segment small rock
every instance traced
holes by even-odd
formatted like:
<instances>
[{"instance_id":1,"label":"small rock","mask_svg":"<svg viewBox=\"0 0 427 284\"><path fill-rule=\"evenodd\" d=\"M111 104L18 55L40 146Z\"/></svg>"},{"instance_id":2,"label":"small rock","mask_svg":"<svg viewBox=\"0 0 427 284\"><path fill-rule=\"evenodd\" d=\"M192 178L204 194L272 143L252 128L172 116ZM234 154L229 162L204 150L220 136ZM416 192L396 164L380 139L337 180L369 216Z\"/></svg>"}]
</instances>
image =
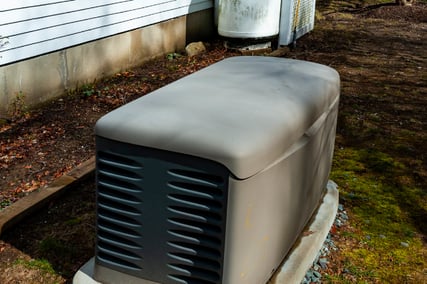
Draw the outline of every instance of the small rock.
<instances>
[{"instance_id":1,"label":"small rock","mask_svg":"<svg viewBox=\"0 0 427 284\"><path fill-rule=\"evenodd\" d=\"M321 274L319 272L315 271L314 270L313 275L315 278L313 280L318 282L321 278Z\"/></svg>"},{"instance_id":2,"label":"small rock","mask_svg":"<svg viewBox=\"0 0 427 284\"><path fill-rule=\"evenodd\" d=\"M206 52L206 48L202 41L198 42L193 42L187 45L185 49L188 56L194 56L200 54L204 52Z\"/></svg>"},{"instance_id":3,"label":"small rock","mask_svg":"<svg viewBox=\"0 0 427 284\"><path fill-rule=\"evenodd\" d=\"M320 258L319 261L319 263L322 269L326 269L327 268L328 260L325 258Z\"/></svg>"},{"instance_id":4,"label":"small rock","mask_svg":"<svg viewBox=\"0 0 427 284\"><path fill-rule=\"evenodd\" d=\"M316 272L322 267L317 264L314 264L313 268L313 272L317 271Z\"/></svg>"},{"instance_id":5,"label":"small rock","mask_svg":"<svg viewBox=\"0 0 427 284\"><path fill-rule=\"evenodd\" d=\"M380 233L379 238L384 239L386 238L386 236L382 234L381 235Z\"/></svg>"},{"instance_id":6,"label":"small rock","mask_svg":"<svg viewBox=\"0 0 427 284\"><path fill-rule=\"evenodd\" d=\"M401 242L400 245L404 247L409 247L409 244L405 242Z\"/></svg>"},{"instance_id":7,"label":"small rock","mask_svg":"<svg viewBox=\"0 0 427 284\"><path fill-rule=\"evenodd\" d=\"M343 221L347 221L348 219L348 215L344 212L340 213L339 213L338 217L339 215L339 219L340 217Z\"/></svg>"}]
</instances>

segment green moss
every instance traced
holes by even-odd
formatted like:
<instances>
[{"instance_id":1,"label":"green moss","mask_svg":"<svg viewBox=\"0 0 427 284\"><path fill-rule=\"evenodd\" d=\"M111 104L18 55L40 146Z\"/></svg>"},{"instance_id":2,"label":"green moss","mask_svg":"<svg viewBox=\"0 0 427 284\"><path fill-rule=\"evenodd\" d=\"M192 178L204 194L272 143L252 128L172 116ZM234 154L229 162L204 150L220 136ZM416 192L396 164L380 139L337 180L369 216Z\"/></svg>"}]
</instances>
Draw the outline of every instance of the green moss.
<instances>
[{"instance_id":1,"label":"green moss","mask_svg":"<svg viewBox=\"0 0 427 284\"><path fill-rule=\"evenodd\" d=\"M81 218L80 218L76 217L78 218L73 218L68 220L65 222L67 226L68 225L72 226L75 225L80 224L82 222Z\"/></svg>"},{"instance_id":2,"label":"green moss","mask_svg":"<svg viewBox=\"0 0 427 284\"><path fill-rule=\"evenodd\" d=\"M410 170L403 164L385 153L370 149L338 148L335 153L331 178L339 185L342 202L349 208L352 226L357 228L357 232L352 232L345 235L357 241L359 245L355 248L343 248L342 254L348 259L347 268L355 278L376 282L403 283L411 279L417 279L423 275L422 269L427 266L427 249L423 244L421 237L417 232L419 225L415 217L418 211L427 210L424 193L410 177ZM406 180L405 185L398 181L402 179ZM338 279L329 279L332 283ZM417 274L413 271L422 271Z\"/></svg>"},{"instance_id":3,"label":"green moss","mask_svg":"<svg viewBox=\"0 0 427 284\"><path fill-rule=\"evenodd\" d=\"M49 237L40 241L39 247L40 251L42 254L47 256L54 255L57 257L71 257L73 254L73 248L61 240L53 237Z\"/></svg>"},{"instance_id":4,"label":"green moss","mask_svg":"<svg viewBox=\"0 0 427 284\"><path fill-rule=\"evenodd\" d=\"M45 272L51 274L56 274L55 270L54 270L49 262L45 259L35 259L27 260L19 259L14 263L17 265L21 265L28 268L33 269L35 269L34 268Z\"/></svg>"}]
</instances>

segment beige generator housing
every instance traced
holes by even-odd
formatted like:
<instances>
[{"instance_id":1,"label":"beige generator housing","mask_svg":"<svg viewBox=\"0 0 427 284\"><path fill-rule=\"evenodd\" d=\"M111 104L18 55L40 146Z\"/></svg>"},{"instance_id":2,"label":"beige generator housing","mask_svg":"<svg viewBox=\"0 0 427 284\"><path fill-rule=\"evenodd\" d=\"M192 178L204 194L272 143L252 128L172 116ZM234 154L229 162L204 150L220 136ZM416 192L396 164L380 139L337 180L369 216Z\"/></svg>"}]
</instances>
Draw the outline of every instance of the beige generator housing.
<instances>
[{"instance_id":1,"label":"beige generator housing","mask_svg":"<svg viewBox=\"0 0 427 284\"><path fill-rule=\"evenodd\" d=\"M319 64L295 60L266 57L233 57L222 61L168 85L120 108L101 118L96 125L97 183L97 245L91 275L94 281L104 283L192 283L257 284L266 283L290 250L322 199L330 170L334 145L340 86L339 75L335 70Z\"/></svg>"}]
</instances>

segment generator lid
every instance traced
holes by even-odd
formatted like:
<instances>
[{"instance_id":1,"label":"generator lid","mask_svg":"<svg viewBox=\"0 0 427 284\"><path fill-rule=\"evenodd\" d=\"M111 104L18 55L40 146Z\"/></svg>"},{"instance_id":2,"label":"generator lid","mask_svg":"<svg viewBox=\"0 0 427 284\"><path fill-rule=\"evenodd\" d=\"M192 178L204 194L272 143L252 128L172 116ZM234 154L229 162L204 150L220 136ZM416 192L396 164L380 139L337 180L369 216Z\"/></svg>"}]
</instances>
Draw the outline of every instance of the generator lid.
<instances>
[{"instance_id":1,"label":"generator lid","mask_svg":"<svg viewBox=\"0 0 427 284\"><path fill-rule=\"evenodd\" d=\"M212 160L223 164L239 179L247 178L263 170L280 157L291 146L302 137L307 130L323 113L327 112L332 104L339 96L339 75L334 69L318 64L304 61L266 57L252 57L241 56L226 59L174 82L115 110L102 117L97 123L95 129L96 135L122 142L191 155Z\"/></svg>"}]
</instances>

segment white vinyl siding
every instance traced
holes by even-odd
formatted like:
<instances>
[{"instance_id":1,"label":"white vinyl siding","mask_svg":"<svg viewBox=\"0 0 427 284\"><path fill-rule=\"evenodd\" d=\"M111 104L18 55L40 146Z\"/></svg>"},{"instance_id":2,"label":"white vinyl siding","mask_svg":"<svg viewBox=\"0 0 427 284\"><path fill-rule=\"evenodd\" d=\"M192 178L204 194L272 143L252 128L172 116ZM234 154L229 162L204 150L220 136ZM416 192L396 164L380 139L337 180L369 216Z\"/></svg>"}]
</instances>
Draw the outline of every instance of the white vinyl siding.
<instances>
[{"instance_id":1,"label":"white vinyl siding","mask_svg":"<svg viewBox=\"0 0 427 284\"><path fill-rule=\"evenodd\" d=\"M0 65L6 64L58 50L128 31L213 7L213 0L77 0L50 1L46 0L15 0L13 1L2 1L0 8L0 34L3 38L3 42L9 42L0 49Z\"/></svg>"}]
</instances>

